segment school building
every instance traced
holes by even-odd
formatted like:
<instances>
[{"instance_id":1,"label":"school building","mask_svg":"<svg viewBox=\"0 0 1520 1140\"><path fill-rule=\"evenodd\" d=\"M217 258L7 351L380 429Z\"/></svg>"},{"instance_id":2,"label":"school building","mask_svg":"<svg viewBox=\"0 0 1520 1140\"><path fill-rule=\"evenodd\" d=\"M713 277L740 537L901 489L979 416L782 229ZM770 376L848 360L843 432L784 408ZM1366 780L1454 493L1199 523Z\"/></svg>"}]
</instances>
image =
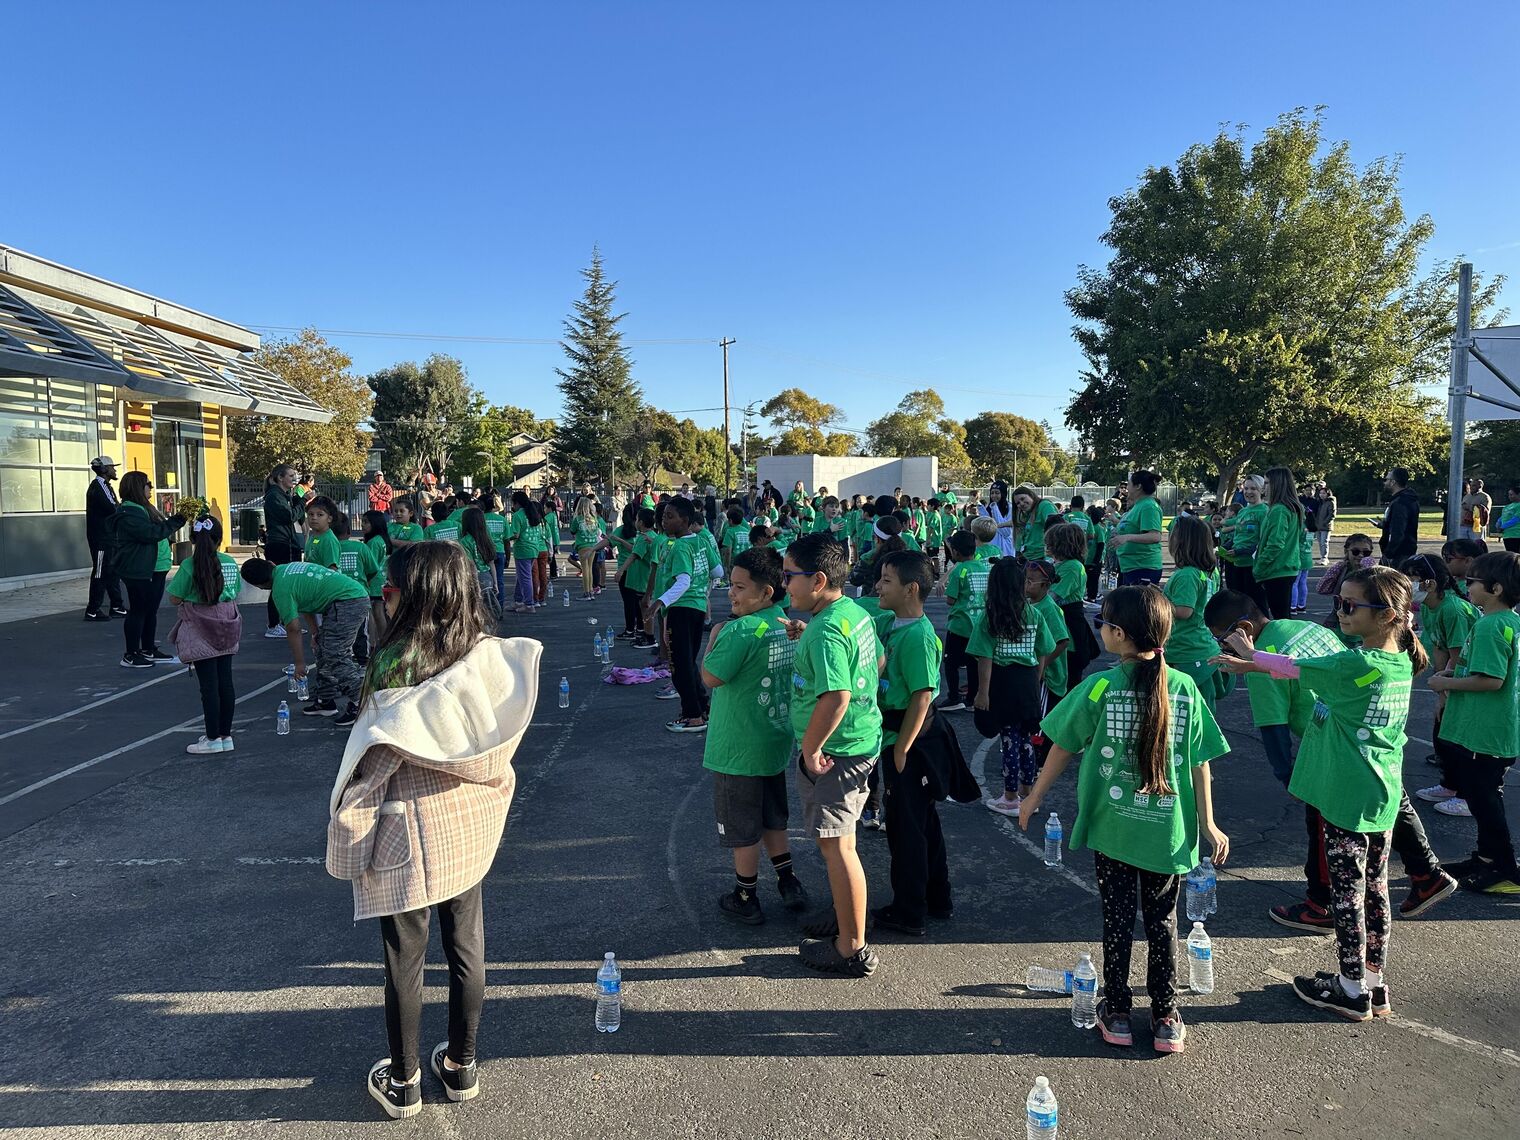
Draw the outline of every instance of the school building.
<instances>
[{"instance_id":1,"label":"school building","mask_svg":"<svg viewBox=\"0 0 1520 1140\"><path fill-rule=\"evenodd\" d=\"M273 415L325 423L330 413L250 358L261 339L249 329L0 244L0 586L86 573L90 563L83 515L92 459L103 454L117 461L118 476L134 469L149 473L157 504L168 511L180 496L203 497L231 534L227 421L234 415Z\"/></svg>"}]
</instances>

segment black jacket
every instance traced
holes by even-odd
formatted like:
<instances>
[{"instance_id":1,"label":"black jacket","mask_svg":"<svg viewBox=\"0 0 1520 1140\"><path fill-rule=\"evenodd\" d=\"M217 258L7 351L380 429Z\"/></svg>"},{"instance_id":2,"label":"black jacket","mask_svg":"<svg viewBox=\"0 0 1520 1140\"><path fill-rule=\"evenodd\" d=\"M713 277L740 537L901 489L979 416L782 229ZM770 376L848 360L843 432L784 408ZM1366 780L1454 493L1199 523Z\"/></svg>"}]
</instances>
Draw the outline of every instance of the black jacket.
<instances>
[{"instance_id":1,"label":"black jacket","mask_svg":"<svg viewBox=\"0 0 1520 1140\"><path fill-rule=\"evenodd\" d=\"M908 768L920 766L924 786L930 797L937 801L949 798L961 803L970 803L982 798L981 790L965 759L955 730L948 718L933 708L909 751ZM882 710L884 728L896 731L904 718L904 710ZM881 763L893 764L892 748L884 748Z\"/></svg>"},{"instance_id":2,"label":"black jacket","mask_svg":"<svg viewBox=\"0 0 1520 1140\"><path fill-rule=\"evenodd\" d=\"M112 564L115 574L124 579L144 580L152 577L157 560L160 541L172 537L187 521L178 513L158 520L153 519L146 510L131 504L118 510L112 520L115 543Z\"/></svg>"},{"instance_id":3,"label":"black jacket","mask_svg":"<svg viewBox=\"0 0 1520 1140\"><path fill-rule=\"evenodd\" d=\"M1392 562L1417 554L1419 510L1420 506L1418 497L1412 489L1404 488L1395 495L1388 508L1379 545L1385 559Z\"/></svg>"},{"instance_id":4,"label":"black jacket","mask_svg":"<svg viewBox=\"0 0 1520 1140\"><path fill-rule=\"evenodd\" d=\"M299 547L301 542L295 531L295 524L305 516L301 503L277 484L269 482L266 486L264 501L266 545L282 545Z\"/></svg>"},{"instance_id":5,"label":"black jacket","mask_svg":"<svg viewBox=\"0 0 1520 1140\"><path fill-rule=\"evenodd\" d=\"M98 478L92 478L86 493L86 524L88 545L93 550L108 549L114 541L111 521L119 506L114 490L108 495Z\"/></svg>"}]
</instances>

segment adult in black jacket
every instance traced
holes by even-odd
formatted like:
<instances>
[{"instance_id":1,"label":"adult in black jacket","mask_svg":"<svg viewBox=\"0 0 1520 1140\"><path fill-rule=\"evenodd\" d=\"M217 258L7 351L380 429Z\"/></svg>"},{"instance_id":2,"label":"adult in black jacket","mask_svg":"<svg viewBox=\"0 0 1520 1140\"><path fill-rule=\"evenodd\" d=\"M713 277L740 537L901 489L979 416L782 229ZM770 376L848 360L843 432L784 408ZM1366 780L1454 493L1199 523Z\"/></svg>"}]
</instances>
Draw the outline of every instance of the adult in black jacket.
<instances>
[{"instance_id":1,"label":"adult in black jacket","mask_svg":"<svg viewBox=\"0 0 1520 1140\"><path fill-rule=\"evenodd\" d=\"M110 484L117 478L115 461L106 455L93 459L90 465L96 476L86 490L86 518L87 540L91 558L91 573L85 621L110 621L110 614L102 607L108 595L111 610L121 617L127 613L118 579L112 568L114 542L112 520L119 506L119 499Z\"/></svg>"},{"instance_id":2,"label":"adult in black jacket","mask_svg":"<svg viewBox=\"0 0 1520 1140\"><path fill-rule=\"evenodd\" d=\"M164 516L151 502L151 484L143 471L131 471L121 479L121 505L112 519L115 541L113 566L125 585L130 605L124 624L125 651L120 664L126 668L144 668L173 658L156 645L157 612L162 601L167 572L157 568L160 543L184 526L186 521L182 515Z\"/></svg>"},{"instance_id":3,"label":"adult in black jacket","mask_svg":"<svg viewBox=\"0 0 1520 1140\"><path fill-rule=\"evenodd\" d=\"M1408 487L1410 472L1403 468L1391 468L1384 481L1384 488L1393 495L1381 524L1382 534L1379 543L1384 565L1395 565L1418 552L1418 527L1420 506L1417 494Z\"/></svg>"},{"instance_id":4,"label":"adult in black jacket","mask_svg":"<svg viewBox=\"0 0 1520 1140\"><path fill-rule=\"evenodd\" d=\"M304 518L303 500L291 496L298 474L296 467L281 463L272 470L266 483L264 499L265 547L267 560L275 565L282 565L303 560L303 543L295 528ZM267 606L268 627L265 637L282 639L286 636L271 596Z\"/></svg>"}]
</instances>

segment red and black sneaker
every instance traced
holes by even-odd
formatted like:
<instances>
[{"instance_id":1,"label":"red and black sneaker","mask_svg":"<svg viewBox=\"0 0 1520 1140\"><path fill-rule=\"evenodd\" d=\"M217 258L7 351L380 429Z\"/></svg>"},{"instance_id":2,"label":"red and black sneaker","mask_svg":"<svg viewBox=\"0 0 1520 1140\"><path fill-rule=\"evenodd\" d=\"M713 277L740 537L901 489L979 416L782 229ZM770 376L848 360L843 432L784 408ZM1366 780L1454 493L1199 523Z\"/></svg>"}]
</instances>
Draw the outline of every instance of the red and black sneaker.
<instances>
[{"instance_id":1,"label":"red and black sneaker","mask_svg":"<svg viewBox=\"0 0 1520 1140\"><path fill-rule=\"evenodd\" d=\"M1325 932L1334 930L1333 917L1327 909L1307 900L1293 904L1280 904L1269 909L1269 917L1280 925L1293 929L1311 932Z\"/></svg>"},{"instance_id":2,"label":"red and black sneaker","mask_svg":"<svg viewBox=\"0 0 1520 1140\"><path fill-rule=\"evenodd\" d=\"M1458 881L1442 869L1427 876L1411 876L1409 890L1399 906L1400 916L1407 918L1420 917L1442 900L1455 893L1458 888Z\"/></svg>"},{"instance_id":3,"label":"red and black sneaker","mask_svg":"<svg viewBox=\"0 0 1520 1140\"><path fill-rule=\"evenodd\" d=\"M1296 995L1308 1004L1335 1014L1350 1021L1361 1022L1370 1020L1372 1016L1370 996L1366 990L1354 997L1346 992L1338 975L1319 974L1313 977L1295 977L1292 987Z\"/></svg>"},{"instance_id":4,"label":"red and black sneaker","mask_svg":"<svg viewBox=\"0 0 1520 1140\"><path fill-rule=\"evenodd\" d=\"M1098 1002L1096 1012L1098 1027L1103 1040L1108 1044L1120 1047L1128 1047L1133 1045L1133 1038L1130 1014L1114 1012L1109 1006L1106 997Z\"/></svg>"},{"instance_id":5,"label":"red and black sneaker","mask_svg":"<svg viewBox=\"0 0 1520 1140\"><path fill-rule=\"evenodd\" d=\"M1368 991L1370 1000L1370 1009L1373 1017L1391 1017L1391 1005L1388 988L1386 983L1372 988ZM1316 973L1315 979L1326 984L1333 980L1338 978L1338 974L1333 972L1321 971Z\"/></svg>"}]
</instances>

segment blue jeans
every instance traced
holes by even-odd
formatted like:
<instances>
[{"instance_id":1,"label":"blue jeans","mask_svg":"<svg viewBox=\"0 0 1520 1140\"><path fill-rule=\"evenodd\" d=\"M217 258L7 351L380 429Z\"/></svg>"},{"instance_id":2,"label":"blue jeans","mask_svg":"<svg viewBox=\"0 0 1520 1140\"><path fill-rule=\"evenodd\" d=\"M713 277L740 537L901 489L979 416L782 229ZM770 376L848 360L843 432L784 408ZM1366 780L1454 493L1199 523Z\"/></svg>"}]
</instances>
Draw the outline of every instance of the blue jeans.
<instances>
[{"instance_id":1,"label":"blue jeans","mask_svg":"<svg viewBox=\"0 0 1520 1140\"><path fill-rule=\"evenodd\" d=\"M1292 607L1301 609L1307 607L1308 595L1308 570L1300 570L1293 587L1291 603Z\"/></svg>"},{"instance_id":2,"label":"blue jeans","mask_svg":"<svg viewBox=\"0 0 1520 1140\"><path fill-rule=\"evenodd\" d=\"M1162 572L1161 568L1140 568L1122 572L1119 577L1119 585L1124 586L1150 584L1160 584Z\"/></svg>"},{"instance_id":3,"label":"blue jeans","mask_svg":"<svg viewBox=\"0 0 1520 1140\"><path fill-rule=\"evenodd\" d=\"M495 558L495 573L497 589L497 596L501 604L505 604L507 596L505 585L505 571L507 563L507 554L504 549L498 551Z\"/></svg>"},{"instance_id":4,"label":"blue jeans","mask_svg":"<svg viewBox=\"0 0 1520 1140\"><path fill-rule=\"evenodd\" d=\"M1285 788L1289 785L1294 763L1292 733L1287 725L1267 725L1260 728L1267 759L1274 775Z\"/></svg>"}]
</instances>

